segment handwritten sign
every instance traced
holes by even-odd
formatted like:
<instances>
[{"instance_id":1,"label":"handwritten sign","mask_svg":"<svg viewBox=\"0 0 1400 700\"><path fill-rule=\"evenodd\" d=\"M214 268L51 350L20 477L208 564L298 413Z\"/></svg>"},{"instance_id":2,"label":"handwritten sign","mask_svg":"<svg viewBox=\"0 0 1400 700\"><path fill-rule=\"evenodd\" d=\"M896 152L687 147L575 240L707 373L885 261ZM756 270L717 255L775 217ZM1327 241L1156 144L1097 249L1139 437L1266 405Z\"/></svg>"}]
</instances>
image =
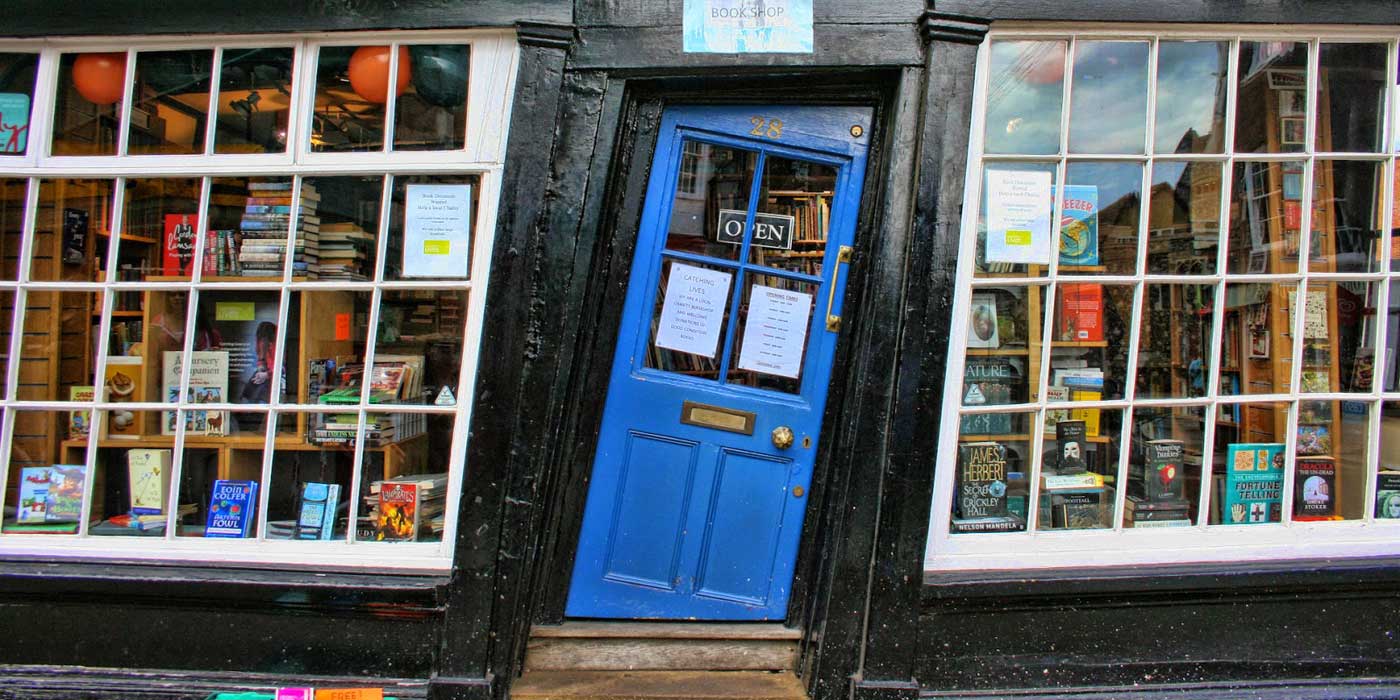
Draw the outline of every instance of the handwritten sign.
<instances>
[{"instance_id":1,"label":"handwritten sign","mask_svg":"<svg viewBox=\"0 0 1400 700\"><path fill-rule=\"evenodd\" d=\"M751 296L738 367L742 369L791 378L799 378L813 296L809 294L763 286L754 286Z\"/></svg>"},{"instance_id":2,"label":"handwritten sign","mask_svg":"<svg viewBox=\"0 0 1400 700\"><path fill-rule=\"evenodd\" d=\"M406 187L404 226L403 277L420 277L465 279L468 275L468 263L471 222L471 185L431 185L411 184Z\"/></svg>"},{"instance_id":3,"label":"handwritten sign","mask_svg":"<svg viewBox=\"0 0 1400 700\"><path fill-rule=\"evenodd\" d=\"M813 53L813 23L812 0L685 0L683 22L683 48L685 52L712 53Z\"/></svg>"},{"instance_id":4,"label":"handwritten sign","mask_svg":"<svg viewBox=\"0 0 1400 700\"><path fill-rule=\"evenodd\" d=\"M715 356L732 277L730 273L673 262L671 266L670 274L654 343L659 347L711 358Z\"/></svg>"},{"instance_id":5,"label":"handwritten sign","mask_svg":"<svg viewBox=\"0 0 1400 700\"><path fill-rule=\"evenodd\" d=\"M27 146L27 134L29 125L30 103L30 95L19 93L0 93L0 153L25 153Z\"/></svg>"},{"instance_id":6,"label":"handwritten sign","mask_svg":"<svg viewBox=\"0 0 1400 700\"><path fill-rule=\"evenodd\" d=\"M1053 212L1051 189L1051 173L1042 171L988 170L986 174L986 202L987 212L986 261L991 262L1049 264L1051 251L1051 220Z\"/></svg>"}]
</instances>

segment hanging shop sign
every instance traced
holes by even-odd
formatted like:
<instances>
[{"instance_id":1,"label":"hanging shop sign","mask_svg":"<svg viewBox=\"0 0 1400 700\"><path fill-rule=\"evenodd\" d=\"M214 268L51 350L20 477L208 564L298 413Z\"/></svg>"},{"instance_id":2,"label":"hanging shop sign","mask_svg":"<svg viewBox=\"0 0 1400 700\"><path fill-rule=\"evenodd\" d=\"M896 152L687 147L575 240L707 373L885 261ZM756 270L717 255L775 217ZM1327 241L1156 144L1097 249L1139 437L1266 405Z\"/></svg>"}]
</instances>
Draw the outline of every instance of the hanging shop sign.
<instances>
[{"instance_id":1,"label":"hanging shop sign","mask_svg":"<svg viewBox=\"0 0 1400 700\"><path fill-rule=\"evenodd\" d=\"M685 53L811 53L813 49L813 17L811 0L685 0L683 28Z\"/></svg>"}]
</instances>

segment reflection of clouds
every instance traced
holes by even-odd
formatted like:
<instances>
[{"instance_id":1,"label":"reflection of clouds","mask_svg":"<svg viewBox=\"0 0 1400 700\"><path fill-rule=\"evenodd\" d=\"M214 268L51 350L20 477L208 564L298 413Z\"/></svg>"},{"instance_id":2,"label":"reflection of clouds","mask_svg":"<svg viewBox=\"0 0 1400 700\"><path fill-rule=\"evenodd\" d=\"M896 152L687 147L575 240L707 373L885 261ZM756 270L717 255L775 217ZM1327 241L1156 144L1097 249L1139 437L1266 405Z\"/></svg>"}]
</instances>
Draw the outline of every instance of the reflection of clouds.
<instances>
[{"instance_id":1,"label":"reflection of clouds","mask_svg":"<svg viewBox=\"0 0 1400 700\"><path fill-rule=\"evenodd\" d=\"M1067 172L1067 182L1072 185L1097 185L1100 210L1107 209L1125 197L1136 198L1141 184L1142 166L1134 163L1070 163Z\"/></svg>"},{"instance_id":2,"label":"reflection of clouds","mask_svg":"<svg viewBox=\"0 0 1400 700\"><path fill-rule=\"evenodd\" d=\"M1217 91L1224 86L1220 78L1226 73L1225 56L1225 44L1217 42L1163 42L1159 45L1157 119L1154 148L1159 152L1173 152L1187 132L1193 130L1202 137L1212 133L1218 120L1223 119L1224 102L1222 94L1217 100Z\"/></svg>"},{"instance_id":3,"label":"reflection of clouds","mask_svg":"<svg viewBox=\"0 0 1400 700\"><path fill-rule=\"evenodd\" d=\"M1010 41L992 43L991 50L987 105L986 150L992 153L1052 153L1058 150L1062 81L1057 73L1062 72L1065 44L1061 41Z\"/></svg>"},{"instance_id":4,"label":"reflection of clouds","mask_svg":"<svg viewBox=\"0 0 1400 700\"><path fill-rule=\"evenodd\" d=\"M1072 151L1101 153L1110 152L1141 153L1143 149L1147 95L1147 44L1143 42L1099 41L1082 41L1077 44L1071 102L1070 147Z\"/></svg>"}]
</instances>

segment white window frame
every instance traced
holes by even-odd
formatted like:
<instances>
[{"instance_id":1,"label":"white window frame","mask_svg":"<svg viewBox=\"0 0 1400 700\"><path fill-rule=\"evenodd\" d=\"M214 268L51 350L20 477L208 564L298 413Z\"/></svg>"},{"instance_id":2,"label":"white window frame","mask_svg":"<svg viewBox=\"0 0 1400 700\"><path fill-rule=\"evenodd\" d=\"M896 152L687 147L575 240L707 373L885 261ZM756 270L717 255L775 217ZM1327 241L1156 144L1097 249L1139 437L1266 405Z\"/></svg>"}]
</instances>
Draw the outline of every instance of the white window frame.
<instances>
[{"instance_id":1,"label":"white window frame","mask_svg":"<svg viewBox=\"0 0 1400 700\"><path fill-rule=\"evenodd\" d=\"M4 429L0 434L0 494L7 486L15 411L54 411L123 409L149 411L192 408L192 403L125 403L16 400L26 290L101 292L191 291L190 309L201 291L279 291L281 319L287 319L289 292L359 291L371 294L368 328L377 328L382 294L402 290L461 290L467 297L456 407L369 404L367 395L361 396L359 429L363 435L366 411L451 415L453 427L443 536L439 542L356 543L352 526L344 541L268 540L265 525L276 421L266 420L259 493L258 532L243 540L180 537L168 526L164 538L89 536L86 519L76 535L0 533L0 556L42 559L89 559L228 565L271 565L279 568L354 569L436 572L450 570L464 476L466 447L512 102L519 58L513 30L470 30L198 37L53 38L40 41L0 42L0 52L39 53L40 60L31 108L31 131L26 155L0 158L0 178L28 178L28 193L17 281L0 281L0 291L15 294L6 399L0 400ZM41 180L90 177L114 179L112 231L121 230L127 178L202 177L195 259L202 259L211 176L291 176L298 193L304 176L385 175L377 237L376 281L294 281L288 264L280 281L202 281L198 264L191 282L31 282L29 259ZM217 98L223 49L294 47L294 73L286 152L265 154L213 154L215 119L208 119L204 155L53 156L49 154L60 54L79 52L127 52L126 96L121 102L118 153L124 153L137 51L208 49L214 46L210 115ZM309 146L318 47L333 45L390 45L395 56L399 44L470 44L465 145L454 150L312 153ZM394 177L416 175L475 176L477 211L473 221L470 277L461 281L384 280L385 256ZM198 408L246 413L344 413L347 409L279 402L275 391L270 404L200 404ZM85 514L91 508L99 429L88 436ZM357 442L352 485L343 497L359 510L363 440ZM115 293L104 293L100 338L109 335ZM395 97L392 90L385 105L385 142L392 145ZM185 420L178 420L172 455L178 464L185 445ZM373 363L375 334L370 332L364 362ZM105 353L97 356L94 377L104 376ZM284 352L276 353L273 376L281 375ZM119 245L108 245L108 269L112 269ZM278 323L277 347L283 347L287 323ZM185 351L190 352L194 336L186 326ZM289 235L286 259L290 261L294 237ZM178 503L178 488L171 488L171 505ZM172 482L181 479L176 465Z\"/></svg>"},{"instance_id":2,"label":"white window frame","mask_svg":"<svg viewBox=\"0 0 1400 700\"><path fill-rule=\"evenodd\" d=\"M1150 191L1153 162L1210 161L1222 164L1221 215L1216 275L1144 275L1148 237L1138 235L1137 275L1059 276L1066 281L1134 284L1134 324L1130 331L1127 377L1122 400L1073 403L1075 407L1124 410L1116 484L1125 486L1132 425L1131 407L1206 406L1200 484L1210 484L1221 362L1212 362L1205 398L1133 400L1144 282L1210 284L1217 300L1225 299L1227 241L1233 165L1239 161L1305 161L1302 212L1311 211L1313 161L1333 158L1382 164L1384 212L1394 211L1397 125L1397 47L1400 37L1393 28L1368 27L1181 25L1138 26L1102 23L999 23L990 30L978 51L961 226L961 240L929 532L924 567L927 572L1033 569L1392 555L1400 553L1400 521L1373 518L1382 402L1400 401L1400 392L1382 392L1384 372L1374 378L1371 392L1306 394L1308 400L1366 402L1372 443L1367 450L1366 510L1364 519L1333 522L1290 521L1294 469L1285 469L1283 492L1284 522L1246 526L1210 526L1205 517L1188 528L1123 529L1124 488L1114 488L1113 529L1041 531L1029 517L1025 532L950 534L961 413L1035 411L1031 431L1032 465L1040 462L1044 393L1037 402L968 410L961 406L970 295L977 286L1044 284L1047 301L1042 325L1049 317L1058 256L1052 255L1048 272L1037 278L973 277L977 223L985 163L1055 163L1055 183L1065 183L1066 161L1117 161L1143 164L1142 192ZM1305 42L1309 48L1308 95L1317 94L1319 43L1385 43L1388 47L1381 151L1368 154L1314 151L1317 99L1310 99L1305 121L1309 140L1304 152L1234 154L1234 137L1239 43L1268 40ZM983 155L991 41L1066 40L1059 152L1034 156ZM1143 154L1070 154L1068 147L1075 42L1085 40L1135 40L1149 42L1145 141ZM1227 41L1231 48L1222 154L1153 154L1158 41ZM1391 272L1391 249L1384 239L1377 273L1322 273L1309 271L1306 258L1312 217L1303 216L1297 274L1229 274L1230 282L1295 283L1305 290L1311 282L1365 282L1379 285L1378 315L1389 313L1391 282L1400 282L1400 273ZM1293 362L1290 393L1222 397L1233 404L1297 400L1302 362ZM1289 406L1285 455L1294 454L1298 418L1296 402ZM1293 356L1301 356L1303 313L1294 314ZM1211 347L1220 348L1224 315L1216 313L1211 331ZM1147 232L1150 203L1144 194L1138 231ZM1386 322L1378 323L1376 348L1386 348ZM1201 512L1208 513L1210 489L1202 488ZM1030 505L1038 501L1038 483L1031 481ZM1043 384L1049 363L1042 362L1042 376L1027 379ZM1061 202L1056 198L1052 221L1059 221Z\"/></svg>"}]
</instances>

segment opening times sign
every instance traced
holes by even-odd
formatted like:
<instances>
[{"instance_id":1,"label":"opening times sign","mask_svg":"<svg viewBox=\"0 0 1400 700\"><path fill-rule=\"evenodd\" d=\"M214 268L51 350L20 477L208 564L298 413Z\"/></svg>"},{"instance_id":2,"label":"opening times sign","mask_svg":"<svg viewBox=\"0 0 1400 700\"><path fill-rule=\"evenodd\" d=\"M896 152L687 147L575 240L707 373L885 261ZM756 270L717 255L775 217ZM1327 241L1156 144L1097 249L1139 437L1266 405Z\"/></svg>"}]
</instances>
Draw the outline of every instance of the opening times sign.
<instances>
[{"instance_id":1,"label":"opening times sign","mask_svg":"<svg viewBox=\"0 0 1400 700\"><path fill-rule=\"evenodd\" d=\"M813 25L812 0L684 0L683 49L689 53L808 53L813 52Z\"/></svg>"}]
</instances>

